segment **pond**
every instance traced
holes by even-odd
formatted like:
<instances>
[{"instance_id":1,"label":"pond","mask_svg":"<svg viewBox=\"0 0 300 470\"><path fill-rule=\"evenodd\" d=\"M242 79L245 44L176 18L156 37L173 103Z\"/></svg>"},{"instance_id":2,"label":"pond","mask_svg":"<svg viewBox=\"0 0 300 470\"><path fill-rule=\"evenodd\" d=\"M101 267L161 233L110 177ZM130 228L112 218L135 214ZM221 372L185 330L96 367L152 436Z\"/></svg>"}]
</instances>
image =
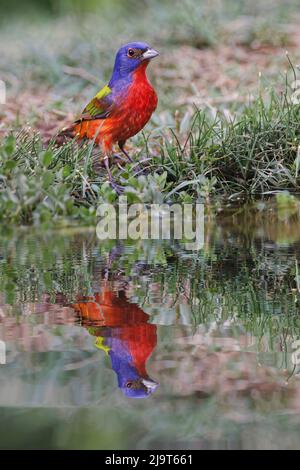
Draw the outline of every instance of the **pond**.
<instances>
[{"instance_id":1,"label":"pond","mask_svg":"<svg viewBox=\"0 0 300 470\"><path fill-rule=\"evenodd\" d=\"M300 218L297 210L229 209L206 219L204 247L197 252L186 251L179 243L163 241L123 241L99 242L94 229L82 230L68 229L52 232L25 230L3 234L1 238L0 267L0 370L1 448L100 449L213 449L298 448L300 425L300 385L299 376L300 352L300 270Z\"/></svg>"}]
</instances>

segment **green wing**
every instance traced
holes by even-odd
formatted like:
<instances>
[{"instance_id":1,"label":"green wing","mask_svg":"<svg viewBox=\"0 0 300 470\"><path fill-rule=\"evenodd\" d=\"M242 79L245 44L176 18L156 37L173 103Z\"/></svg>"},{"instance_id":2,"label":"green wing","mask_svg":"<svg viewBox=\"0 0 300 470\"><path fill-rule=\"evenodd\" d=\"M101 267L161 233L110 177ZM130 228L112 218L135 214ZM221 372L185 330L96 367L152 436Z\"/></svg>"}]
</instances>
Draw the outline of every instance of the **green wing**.
<instances>
[{"instance_id":1,"label":"green wing","mask_svg":"<svg viewBox=\"0 0 300 470\"><path fill-rule=\"evenodd\" d=\"M84 109L82 115L78 118L77 122L84 120L102 119L106 118L109 114L113 106L112 91L108 85L105 85L95 96L87 105Z\"/></svg>"}]
</instances>

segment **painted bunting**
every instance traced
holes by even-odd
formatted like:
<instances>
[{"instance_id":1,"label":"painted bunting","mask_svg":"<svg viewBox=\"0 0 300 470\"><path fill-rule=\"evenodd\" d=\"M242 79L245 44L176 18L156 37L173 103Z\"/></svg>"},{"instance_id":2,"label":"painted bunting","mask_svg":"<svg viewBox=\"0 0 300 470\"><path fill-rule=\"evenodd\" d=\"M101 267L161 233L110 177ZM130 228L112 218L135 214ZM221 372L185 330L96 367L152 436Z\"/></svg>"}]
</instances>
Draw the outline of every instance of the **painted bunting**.
<instances>
[{"instance_id":1,"label":"painted bunting","mask_svg":"<svg viewBox=\"0 0 300 470\"><path fill-rule=\"evenodd\" d=\"M101 293L95 295L94 299L82 298L72 306L79 316L82 326L87 328L90 334L97 338L95 345L106 352L110 356L112 367L117 375L119 387L127 397L136 398L147 398L159 385L148 376L146 369L146 362L156 345L157 340L156 331L156 325L148 323L150 317L135 304L130 303L127 299L124 291L114 292L106 286L101 288Z\"/></svg>"},{"instance_id":2,"label":"painted bunting","mask_svg":"<svg viewBox=\"0 0 300 470\"><path fill-rule=\"evenodd\" d=\"M158 52L143 42L132 42L121 47L117 52L112 76L108 84L102 88L84 109L82 115L69 127L64 129L59 135L58 143L65 137L94 140L102 149L105 164L111 184L116 187L110 171L109 161L112 151L113 145L117 143L123 154L131 161L130 157L124 148L126 140L138 133L146 125L157 106L157 96L155 91L146 76L146 69L151 59L157 56Z\"/></svg>"}]
</instances>

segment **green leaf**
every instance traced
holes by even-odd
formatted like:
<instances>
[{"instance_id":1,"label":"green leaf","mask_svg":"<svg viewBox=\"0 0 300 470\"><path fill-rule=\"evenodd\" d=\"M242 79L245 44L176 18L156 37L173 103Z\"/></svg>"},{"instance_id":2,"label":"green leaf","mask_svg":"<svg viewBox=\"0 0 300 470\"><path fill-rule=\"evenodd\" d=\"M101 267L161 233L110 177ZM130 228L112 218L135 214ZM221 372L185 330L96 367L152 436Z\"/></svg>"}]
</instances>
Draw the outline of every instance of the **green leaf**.
<instances>
[{"instance_id":1,"label":"green leaf","mask_svg":"<svg viewBox=\"0 0 300 470\"><path fill-rule=\"evenodd\" d=\"M7 156L11 156L15 150L16 142L15 138L12 136L8 136L5 142L4 149L5 152Z\"/></svg>"},{"instance_id":2,"label":"green leaf","mask_svg":"<svg viewBox=\"0 0 300 470\"><path fill-rule=\"evenodd\" d=\"M53 155L52 151L48 150L47 151L46 150L42 156L42 162L43 166L48 167L51 163L53 159L54 155Z\"/></svg>"},{"instance_id":3,"label":"green leaf","mask_svg":"<svg viewBox=\"0 0 300 470\"><path fill-rule=\"evenodd\" d=\"M66 178L69 176L70 176L71 172L71 169L69 165L65 165L63 168L63 177Z\"/></svg>"},{"instance_id":4,"label":"green leaf","mask_svg":"<svg viewBox=\"0 0 300 470\"><path fill-rule=\"evenodd\" d=\"M17 163L17 162L13 160L9 160L5 162L4 168L4 172L10 171L14 169L15 167L16 169Z\"/></svg>"},{"instance_id":5,"label":"green leaf","mask_svg":"<svg viewBox=\"0 0 300 470\"><path fill-rule=\"evenodd\" d=\"M43 189L47 189L53 182L54 180L54 174L49 171L48 171L43 174Z\"/></svg>"}]
</instances>

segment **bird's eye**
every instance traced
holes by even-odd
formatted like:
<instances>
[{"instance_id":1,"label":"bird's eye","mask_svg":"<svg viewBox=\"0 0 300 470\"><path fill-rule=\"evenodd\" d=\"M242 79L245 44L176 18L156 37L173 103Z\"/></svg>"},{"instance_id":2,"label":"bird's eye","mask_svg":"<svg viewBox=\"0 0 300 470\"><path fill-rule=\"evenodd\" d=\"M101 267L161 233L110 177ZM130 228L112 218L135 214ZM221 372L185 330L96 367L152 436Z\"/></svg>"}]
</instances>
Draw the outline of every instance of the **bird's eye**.
<instances>
[{"instance_id":1,"label":"bird's eye","mask_svg":"<svg viewBox=\"0 0 300 470\"><path fill-rule=\"evenodd\" d=\"M133 57L135 53L134 49L130 48L128 50L128 55L129 57Z\"/></svg>"},{"instance_id":2,"label":"bird's eye","mask_svg":"<svg viewBox=\"0 0 300 470\"><path fill-rule=\"evenodd\" d=\"M131 388L133 384L131 383L133 382L127 382L126 385L127 388Z\"/></svg>"}]
</instances>

